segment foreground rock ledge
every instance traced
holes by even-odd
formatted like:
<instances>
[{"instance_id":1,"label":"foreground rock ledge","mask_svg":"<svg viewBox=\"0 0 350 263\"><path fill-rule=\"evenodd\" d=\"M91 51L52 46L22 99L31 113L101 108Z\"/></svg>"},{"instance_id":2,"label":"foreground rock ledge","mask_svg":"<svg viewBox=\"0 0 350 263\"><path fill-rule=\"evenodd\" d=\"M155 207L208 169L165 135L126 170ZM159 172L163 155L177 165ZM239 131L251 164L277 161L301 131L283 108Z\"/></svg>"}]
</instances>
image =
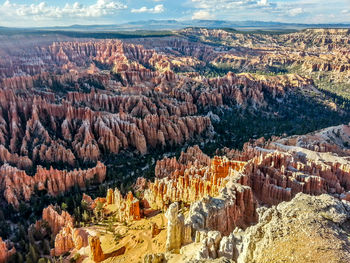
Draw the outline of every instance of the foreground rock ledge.
<instances>
[{"instance_id":1,"label":"foreground rock ledge","mask_svg":"<svg viewBox=\"0 0 350 263\"><path fill-rule=\"evenodd\" d=\"M276 206L269 208L258 208L259 217L259 221L256 225L249 227L244 231L237 227L229 236L219 237L214 232L216 231L209 231L206 237L202 240L196 240L200 245L200 249L196 251L192 251L183 246L181 258L182 262L189 262L185 259L191 258L190 262L208 262L213 260L213 254L221 262L226 262L225 259L239 263L298 262L350 262L350 202L346 201L341 201L329 195L312 196L302 193L298 193L295 198L288 202L283 202Z\"/></svg>"}]
</instances>

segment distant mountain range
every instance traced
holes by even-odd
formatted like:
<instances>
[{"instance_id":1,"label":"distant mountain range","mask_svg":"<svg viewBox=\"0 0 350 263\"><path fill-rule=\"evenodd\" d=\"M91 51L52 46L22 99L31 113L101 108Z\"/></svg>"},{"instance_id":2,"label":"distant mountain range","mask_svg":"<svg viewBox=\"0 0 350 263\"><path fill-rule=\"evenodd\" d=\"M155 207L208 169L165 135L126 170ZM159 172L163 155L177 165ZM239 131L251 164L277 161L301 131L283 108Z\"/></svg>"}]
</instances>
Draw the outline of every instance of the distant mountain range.
<instances>
[{"instance_id":1,"label":"distant mountain range","mask_svg":"<svg viewBox=\"0 0 350 263\"><path fill-rule=\"evenodd\" d=\"M138 21L112 25L79 25L51 27L29 28L26 29L51 30L83 31L105 32L122 31L147 30L176 30L188 27L222 28L232 28L242 30L256 30L258 29L269 30L303 29L308 28L350 28L350 24L311 24L270 22L256 21L231 21L209 20L187 20L183 21L175 20L149 20L145 21ZM4 29L2 26L0 29Z\"/></svg>"}]
</instances>

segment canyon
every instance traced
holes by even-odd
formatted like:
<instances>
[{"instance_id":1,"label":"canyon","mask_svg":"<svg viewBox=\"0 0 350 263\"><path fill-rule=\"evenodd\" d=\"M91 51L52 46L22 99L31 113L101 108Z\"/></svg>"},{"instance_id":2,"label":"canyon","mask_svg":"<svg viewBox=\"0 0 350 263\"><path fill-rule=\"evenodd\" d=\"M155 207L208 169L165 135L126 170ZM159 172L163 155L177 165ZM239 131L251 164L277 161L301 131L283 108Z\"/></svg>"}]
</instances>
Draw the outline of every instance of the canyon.
<instances>
[{"instance_id":1,"label":"canyon","mask_svg":"<svg viewBox=\"0 0 350 263\"><path fill-rule=\"evenodd\" d=\"M308 246L302 246L300 242L313 239L316 250L325 246L323 235L336 243L327 246L329 251L316 254L320 260L331 256L336 263L349 258L348 252L340 248L348 246L347 241L340 241L335 235L346 235L349 230L347 223L350 217L349 189L350 169L346 144L350 139L350 126L343 125L328 128L311 134L269 140L259 139L253 142L246 143L242 151L222 149L223 155L211 158L203 153L198 146L188 148L186 152L182 152L178 159L166 157L158 161L155 168L157 177L154 182L141 179L134 185L138 198L134 197L131 192L123 197L118 189L108 189L106 198L97 198L93 202L98 203L102 202L105 216L109 218L114 215L113 228L127 232L117 243L108 249L109 253L103 252L100 234L106 239L109 233L103 234L93 224L77 230L93 233L92 238L97 245L87 244L71 247L71 256L79 250L80 256L93 258L97 262L111 257L116 263L126 259L134 248L140 246L140 240L147 240L141 235L135 235L136 228L132 225L150 226L151 240L161 243L157 253L145 255L145 262L189 262L189 260L209 260L223 257L238 262L264 262L268 260L279 260L291 258L289 247L293 246L295 259L287 262L311 262L315 256L303 250ZM58 222L67 215L63 212L60 216L56 213L56 218L48 221ZM62 240L58 242L56 237L56 246L60 249L65 244ZM300 233L300 222L303 222L304 233ZM130 243L130 235L139 237ZM279 252L265 254L266 249ZM315 147L314 142L323 144ZM338 226L336 232L330 230ZM259 231L266 231L260 236ZM139 256L142 262L142 252Z\"/></svg>"},{"instance_id":2,"label":"canyon","mask_svg":"<svg viewBox=\"0 0 350 263\"><path fill-rule=\"evenodd\" d=\"M350 82L349 29L308 29L292 33L250 33L224 29L186 28L163 37L133 37L122 39L105 39L69 37L63 35L9 36L0 38L0 245L0 262L52 262L59 259L68 262L198 262L228 260L232 262L310 262L332 258L334 263L349 261L348 241L345 237L349 234L350 206L350 106L347 86ZM310 240L314 241L310 251L304 250Z\"/></svg>"}]
</instances>

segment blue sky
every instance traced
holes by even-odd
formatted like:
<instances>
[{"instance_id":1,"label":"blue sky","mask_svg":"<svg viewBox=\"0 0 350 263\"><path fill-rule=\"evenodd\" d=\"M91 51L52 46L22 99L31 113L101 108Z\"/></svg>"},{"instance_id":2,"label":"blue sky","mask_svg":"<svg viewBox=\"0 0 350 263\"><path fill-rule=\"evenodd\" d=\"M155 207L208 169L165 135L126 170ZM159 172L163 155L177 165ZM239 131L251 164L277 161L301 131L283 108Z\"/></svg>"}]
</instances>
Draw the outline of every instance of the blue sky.
<instances>
[{"instance_id":1,"label":"blue sky","mask_svg":"<svg viewBox=\"0 0 350 263\"><path fill-rule=\"evenodd\" d=\"M78 24L117 24L125 22L154 19L176 19L180 20L199 19L212 19L238 21L251 20L308 23L350 23L350 0L227 0L72 0L0 0L0 26L54 26Z\"/></svg>"}]
</instances>

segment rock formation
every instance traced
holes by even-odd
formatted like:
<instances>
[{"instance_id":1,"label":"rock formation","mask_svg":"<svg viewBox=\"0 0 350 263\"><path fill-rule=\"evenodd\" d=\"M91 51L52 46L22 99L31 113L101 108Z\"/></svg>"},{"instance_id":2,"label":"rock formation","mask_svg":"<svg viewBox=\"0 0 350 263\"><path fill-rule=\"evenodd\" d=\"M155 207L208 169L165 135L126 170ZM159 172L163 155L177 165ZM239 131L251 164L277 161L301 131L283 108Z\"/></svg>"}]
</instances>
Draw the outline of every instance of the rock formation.
<instances>
[{"instance_id":1,"label":"rock formation","mask_svg":"<svg viewBox=\"0 0 350 263\"><path fill-rule=\"evenodd\" d=\"M98 237L94 236L89 236L89 244L91 251L91 259L95 262L100 262L104 260L105 260L105 256L102 250L100 240Z\"/></svg>"},{"instance_id":2,"label":"rock formation","mask_svg":"<svg viewBox=\"0 0 350 263\"><path fill-rule=\"evenodd\" d=\"M12 255L16 253L16 251L15 247L13 247L10 249L6 242L2 240L1 236L0 238L0 263L6 263L7 261L11 256Z\"/></svg>"},{"instance_id":3,"label":"rock formation","mask_svg":"<svg viewBox=\"0 0 350 263\"><path fill-rule=\"evenodd\" d=\"M89 242L89 246L91 251L90 258L95 262L100 262L105 260L111 257L115 257L124 254L125 250L125 247L122 247L115 251L107 254L104 253L102 249L101 244L99 237L95 236L89 236L88 240Z\"/></svg>"},{"instance_id":4,"label":"rock formation","mask_svg":"<svg viewBox=\"0 0 350 263\"><path fill-rule=\"evenodd\" d=\"M51 256L59 256L64 254L68 252L74 248L78 250L83 247L86 247L88 244L88 234L85 230L81 229L74 229L74 219L70 214L63 210L60 215L51 204L43 210L42 220L46 221L51 229L51 231L54 237L54 247L51 251ZM39 223L39 221L36 222Z\"/></svg>"},{"instance_id":5,"label":"rock formation","mask_svg":"<svg viewBox=\"0 0 350 263\"><path fill-rule=\"evenodd\" d=\"M74 224L74 220L70 214L65 211L62 211L60 215L51 204L50 206L49 206L43 210L42 216L42 219L46 221L50 227L53 234L57 235L60 230L65 226L69 224Z\"/></svg>"},{"instance_id":6,"label":"rock formation","mask_svg":"<svg viewBox=\"0 0 350 263\"><path fill-rule=\"evenodd\" d=\"M225 188L223 188L219 196L215 197L205 197L198 201L191 204L189 213L186 219L186 223L191 225L192 229L197 231L204 230L218 230L221 234L226 235L233 231L237 227L245 228L257 221L257 215L256 213L257 203L254 199L253 193L250 187L242 185L233 181L229 181Z\"/></svg>"},{"instance_id":7,"label":"rock formation","mask_svg":"<svg viewBox=\"0 0 350 263\"><path fill-rule=\"evenodd\" d=\"M348 60L349 56L346 51L350 39L350 35L348 29L309 29L294 33L277 36L266 34L259 35L253 34L245 34L227 31L219 29L188 28L181 31L183 35L199 36L206 42L214 42L219 39L224 43L233 47L239 46L240 50L235 50L216 52L210 48L206 50L206 56L202 58L216 66L225 66L229 65L236 69L244 71L254 71L258 70L268 72L271 70L291 67L291 68L300 66L304 74L316 72L321 73L326 72L332 76L332 78L338 82L342 82L349 79L349 72L350 68Z\"/></svg>"},{"instance_id":8,"label":"rock formation","mask_svg":"<svg viewBox=\"0 0 350 263\"><path fill-rule=\"evenodd\" d=\"M166 216L168 220L167 230L166 251L170 251L178 253L182 245L193 242L192 241L191 227L184 222L184 215L180 213L179 215L179 210L178 203L172 203L169 207L166 213Z\"/></svg>"},{"instance_id":9,"label":"rock formation","mask_svg":"<svg viewBox=\"0 0 350 263\"><path fill-rule=\"evenodd\" d=\"M283 202L276 206L270 208L262 207L257 210L259 214L259 222L255 225L249 227L245 230L237 228L227 236L222 236L220 232L216 231L197 231L195 240L199 245L194 258L192 253L182 248L183 254L183 258L191 257L196 260L211 260L223 257L234 262L240 263L251 262L278 262L282 261L295 262L313 262L316 260L321 262L328 260L331 262L348 262L350 255L348 250L349 242L346 237L350 230L346 223L349 219L350 213L350 202L342 201L329 195L312 196L307 194L299 193L290 202Z\"/></svg>"},{"instance_id":10,"label":"rock formation","mask_svg":"<svg viewBox=\"0 0 350 263\"><path fill-rule=\"evenodd\" d=\"M154 183L148 183L143 198L155 209L167 210L166 215L168 219L167 251L178 251L183 246L180 234L190 230L192 234L188 236L188 243L195 241L201 244L197 254L197 259L208 259L223 256L235 260L239 254L239 248L234 247L237 242L236 237L232 233L236 228L245 229L258 221L258 212L262 211L260 205L276 205L284 201L290 201L299 193L318 195L327 193L347 201L349 194L349 163L346 157L348 136L348 126L344 125L337 127L333 127L311 134L303 136L296 136L283 139L276 138L271 141L257 140L253 143L248 143L243 147L243 151L225 151L230 158L217 156L210 160L206 158L195 161L194 156L202 156L198 147L192 148L186 153L182 153L180 159L170 158L165 158L157 163L156 173L161 179L156 178ZM309 145L321 140L322 137L325 142L326 147L334 152L329 152ZM185 218L180 212L176 202L190 205L189 212ZM198 182L208 182L208 186L202 187Z\"/></svg>"},{"instance_id":11,"label":"rock formation","mask_svg":"<svg viewBox=\"0 0 350 263\"><path fill-rule=\"evenodd\" d=\"M158 162L155 169L157 177L162 177L161 173L169 175L165 178L161 179L155 179L154 183L149 184L148 188L145 192L145 198L153 209L163 209L172 202L182 201L189 204L198 200L207 195L213 196L217 196L220 190L225 186L226 182L225 178L234 171L240 172L246 163L239 161L232 161L225 158L216 157L212 160L207 156L203 154L198 147L188 149L187 153L182 153L178 161L174 158L170 159L166 158ZM165 171L161 172L164 166ZM199 156L199 160L194 159Z\"/></svg>"},{"instance_id":12,"label":"rock formation","mask_svg":"<svg viewBox=\"0 0 350 263\"><path fill-rule=\"evenodd\" d=\"M197 252L197 259L201 260L202 259L214 259L218 257L218 252L220 244L220 242L222 238L221 233L218 231L210 231L201 236L200 234L200 239L196 242L201 242L201 246L199 250Z\"/></svg>"},{"instance_id":13,"label":"rock formation","mask_svg":"<svg viewBox=\"0 0 350 263\"><path fill-rule=\"evenodd\" d=\"M125 198L122 195L118 189L116 188L115 190L111 189L108 189L107 194L106 201L106 205L115 205L116 207L117 215L117 219L119 222L123 222L131 220L139 220L141 219L141 215L140 202L138 199L133 196L132 192L128 193Z\"/></svg>"},{"instance_id":14,"label":"rock formation","mask_svg":"<svg viewBox=\"0 0 350 263\"><path fill-rule=\"evenodd\" d=\"M89 235L88 234L85 230L81 229L75 229L72 225L71 223L65 223L67 224L63 227L62 227L58 234L55 236L55 240L54 247L51 251L51 256L56 256L56 257L60 256L73 249L79 250L80 248L88 246L88 239Z\"/></svg>"},{"instance_id":15,"label":"rock formation","mask_svg":"<svg viewBox=\"0 0 350 263\"><path fill-rule=\"evenodd\" d=\"M350 204L347 202L342 202L328 195L322 195L317 197L313 197L303 194L299 194L290 202L284 202L271 208L260 210L259 219L259 223L247 229L243 232L239 230L233 231L233 240L231 234L220 246L228 248L234 247L238 252L237 262L274 262L288 260L292 262L315 262L313 261L345 262L349 260L350 256L349 251L345 248L349 246L349 242L347 238L341 238L350 232L345 223L349 218ZM228 253L232 255L232 250L225 249Z\"/></svg>"},{"instance_id":16,"label":"rock formation","mask_svg":"<svg viewBox=\"0 0 350 263\"><path fill-rule=\"evenodd\" d=\"M162 263L166 262L164 254L147 254L144 258L144 263Z\"/></svg>"},{"instance_id":17,"label":"rock formation","mask_svg":"<svg viewBox=\"0 0 350 263\"><path fill-rule=\"evenodd\" d=\"M348 83L350 79L349 29L310 29L288 34L256 34L233 32L223 29L187 28L170 37L115 40L72 39L60 36L48 36L19 41L15 37L1 38L0 59L0 195L17 209L22 201L28 202L36 192L56 196L69 191L75 186L83 190L90 184L100 184L106 179L107 167L117 155L134 156L170 149L197 141L203 146L217 137L216 131L222 129L220 112L237 114L237 118L258 114L274 120L284 120L283 111L294 107L294 99L299 96L309 99L308 93L335 98L314 85L323 79L328 84ZM125 230L132 224L149 223L152 243L158 250L164 236L155 222L147 220L158 213L166 212L167 222L166 253L143 254L145 262L162 262L174 251L177 258L185 256L187 245L198 248L194 260L208 260L223 257L240 262L281 261L292 256L282 251L288 244L298 252L294 259L299 262L307 262L312 257L306 249L310 243L313 251L321 247L331 248L331 254L321 251L317 261L323 262L330 255L335 260L348 262L348 252L338 248L348 246L346 237L350 195L349 126L343 125L300 136L252 140L244 145L243 150L220 149L213 159L202 152L198 146L190 147L177 158L169 156L157 161L155 168L155 180L138 179L133 187L134 193L122 193L117 189L109 189L106 197L94 199L87 195L82 196L88 210L94 210L100 202L104 213L110 209ZM43 210L43 220L47 221L55 238L51 256L58 256L89 245L91 259L97 262L126 253L125 245L110 254L103 253L100 239L95 236L88 237L88 228L74 228L74 219L65 211L61 212L52 205ZM6 261L14 251L0 239L0 261ZM319 102L347 117L347 104L345 99L342 110L337 103ZM321 234L335 243L336 249L322 241ZM298 220L305 223L305 233L297 230L303 229ZM336 240L335 234L344 236L344 240ZM324 230L312 220L326 226ZM311 215L310 220L304 218L307 213ZM311 197L299 193L320 196Z\"/></svg>"},{"instance_id":18,"label":"rock formation","mask_svg":"<svg viewBox=\"0 0 350 263\"><path fill-rule=\"evenodd\" d=\"M0 187L4 192L4 196L7 202L18 208L20 200L28 201L33 193L36 186L39 191L46 190L50 195L55 196L61 193L68 191L75 186L77 186L82 189L86 189L86 182L90 181L92 183L100 183L105 180L106 172L106 166L100 162L93 168L84 170L78 169L71 171L59 170L51 168L48 170L39 166L36 173L33 177L26 174L26 172L18 169L7 164L0 166Z\"/></svg>"}]
</instances>

